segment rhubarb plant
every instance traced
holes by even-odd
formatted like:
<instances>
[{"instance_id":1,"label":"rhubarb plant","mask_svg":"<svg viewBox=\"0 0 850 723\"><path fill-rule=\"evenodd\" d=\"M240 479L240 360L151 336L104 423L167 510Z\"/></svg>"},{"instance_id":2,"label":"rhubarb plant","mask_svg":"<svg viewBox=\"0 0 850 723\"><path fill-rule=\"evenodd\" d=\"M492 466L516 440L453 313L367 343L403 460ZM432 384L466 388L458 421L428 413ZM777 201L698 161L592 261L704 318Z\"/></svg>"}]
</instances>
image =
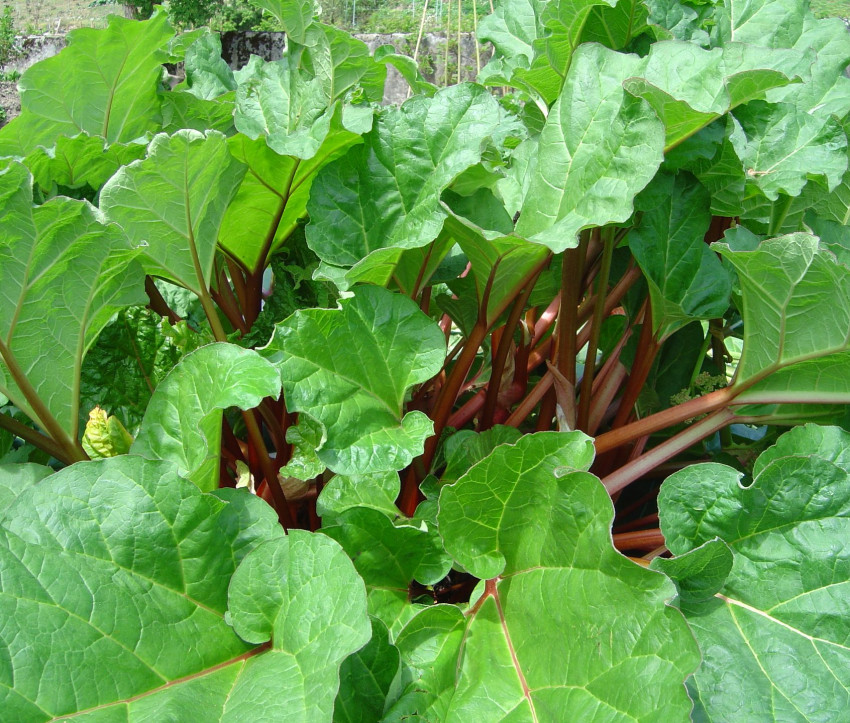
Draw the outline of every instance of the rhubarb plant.
<instances>
[{"instance_id":1,"label":"rhubarb plant","mask_svg":"<svg viewBox=\"0 0 850 723\"><path fill-rule=\"evenodd\" d=\"M74 30L60 55L32 66L20 80L22 114L0 130L0 708L10 720L347 721L540 721L835 720L848 705L846 519L850 326L850 37L841 21L815 19L803 2L727 0L501 0L479 27L478 39L494 49L477 82L437 89L410 59L325 25L311 0L255 0L288 35L284 57L228 67L215 33L175 31L161 10L145 22L113 17L105 30ZM400 107L381 103L387 74L398 71L411 89ZM163 64L183 62L185 80L168 83Z\"/></svg>"}]
</instances>

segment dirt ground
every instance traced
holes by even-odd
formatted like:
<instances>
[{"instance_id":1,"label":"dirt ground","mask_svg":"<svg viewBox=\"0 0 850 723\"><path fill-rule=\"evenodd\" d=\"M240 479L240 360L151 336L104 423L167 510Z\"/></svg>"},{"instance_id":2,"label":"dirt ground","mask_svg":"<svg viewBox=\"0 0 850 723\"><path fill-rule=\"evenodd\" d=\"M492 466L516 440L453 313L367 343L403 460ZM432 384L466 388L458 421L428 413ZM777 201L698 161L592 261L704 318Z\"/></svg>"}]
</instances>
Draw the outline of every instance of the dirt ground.
<instances>
[{"instance_id":1,"label":"dirt ground","mask_svg":"<svg viewBox=\"0 0 850 723\"><path fill-rule=\"evenodd\" d=\"M5 120L0 121L0 126L5 125L5 123L20 114L21 106L16 82L0 82L0 106L5 112L6 116Z\"/></svg>"}]
</instances>

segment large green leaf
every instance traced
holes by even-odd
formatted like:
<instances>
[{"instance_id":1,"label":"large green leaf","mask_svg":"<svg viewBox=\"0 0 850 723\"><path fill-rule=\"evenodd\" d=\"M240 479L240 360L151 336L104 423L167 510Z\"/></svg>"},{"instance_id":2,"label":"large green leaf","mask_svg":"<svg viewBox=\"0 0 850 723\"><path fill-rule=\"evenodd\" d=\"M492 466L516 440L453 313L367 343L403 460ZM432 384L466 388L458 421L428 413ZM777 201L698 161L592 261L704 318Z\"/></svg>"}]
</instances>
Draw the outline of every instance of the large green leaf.
<instances>
[{"instance_id":1,"label":"large green leaf","mask_svg":"<svg viewBox=\"0 0 850 723\"><path fill-rule=\"evenodd\" d=\"M820 248L817 238L808 234L797 233L762 242L755 250L734 250L726 243L712 245L737 270L743 301L744 343L733 386L740 390L738 401L755 403L800 402L850 402L850 351L850 275L830 251Z\"/></svg>"},{"instance_id":2,"label":"large green leaf","mask_svg":"<svg viewBox=\"0 0 850 723\"><path fill-rule=\"evenodd\" d=\"M333 517L330 525L323 526L322 531L340 543L354 563L355 567L367 586L370 613L381 620L390 630L393 637L416 609L409 601L409 587L414 580L426 585L432 585L445 577L451 567L452 561L444 552L439 538L427 523L404 520L394 521L382 511L367 507L353 507Z\"/></svg>"},{"instance_id":3,"label":"large green leaf","mask_svg":"<svg viewBox=\"0 0 850 723\"><path fill-rule=\"evenodd\" d=\"M234 628L242 639L255 643L271 642L271 650L263 656L247 662L240 685L228 695L225 719L235 722L253 710L252 720L273 721L285 720L330 721L339 685L339 668L348 656L368 643L372 630L366 611L366 597L363 584L342 549L327 536L292 529L288 535L265 542L248 555L233 576L228 597L229 611Z\"/></svg>"},{"instance_id":4,"label":"large green leaf","mask_svg":"<svg viewBox=\"0 0 850 723\"><path fill-rule=\"evenodd\" d=\"M487 233L470 222L451 213L446 219L444 233L458 244L470 262L474 284L474 297L478 303L478 314L484 318L489 326L493 324L514 299L518 290L524 286L550 255L547 247L513 236L503 236ZM462 301L469 302L471 295L462 295Z\"/></svg>"},{"instance_id":5,"label":"large green leaf","mask_svg":"<svg viewBox=\"0 0 850 723\"><path fill-rule=\"evenodd\" d=\"M400 667L399 651L389 641L389 634L386 626L379 620L372 618L372 637L369 643L344 661L340 670L340 690L334 705L334 723L371 723L381 719L387 697L391 694L392 687L398 675Z\"/></svg>"},{"instance_id":6,"label":"large green leaf","mask_svg":"<svg viewBox=\"0 0 850 723\"><path fill-rule=\"evenodd\" d=\"M0 154L5 155L26 155L38 145L52 147L60 136L74 136L81 132L99 136L109 143L131 141L159 128L159 89L163 63L170 60L169 43L175 35L165 12L159 11L147 22L137 22L113 15L106 30L83 28L69 32L67 46L58 54L31 66L20 80L22 114L0 132Z\"/></svg>"},{"instance_id":7,"label":"large green leaf","mask_svg":"<svg viewBox=\"0 0 850 723\"><path fill-rule=\"evenodd\" d=\"M277 370L254 351L223 343L205 346L185 356L154 391L130 453L152 459L168 460L174 462L181 475L193 481L205 492L218 488L222 411L229 407L252 409L265 397L278 397L280 392L280 379Z\"/></svg>"},{"instance_id":8,"label":"large green leaf","mask_svg":"<svg viewBox=\"0 0 850 723\"><path fill-rule=\"evenodd\" d=\"M146 158L123 167L102 187L100 205L109 219L121 225L128 237L136 244L144 247L147 272L173 281L199 295L209 287L219 229L226 209L241 182L245 167L230 155L224 135L216 131L205 133L183 129L171 136L160 134L151 141Z\"/></svg>"},{"instance_id":9,"label":"large green leaf","mask_svg":"<svg viewBox=\"0 0 850 723\"><path fill-rule=\"evenodd\" d=\"M232 155L247 166L247 172L222 221L219 238L220 245L249 269L254 270L264 259L259 258L264 250L267 259L284 243L296 226L298 220L306 216L306 209L312 183L320 169L343 153L348 147L360 141L360 137L344 128L341 121L342 108L338 107L327 134L313 156L305 160L290 156L282 156L270 148L263 137L252 140L240 133L227 140Z\"/></svg>"},{"instance_id":10,"label":"large green leaf","mask_svg":"<svg viewBox=\"0 0 850 723\"><path fill-rule=\"evenodd\" d=\"M9 369L16 366L45 405L47 410L72 442L78 439L79 376L84 355L118 308L145 302L143 269L134 261L137 255L118 227L105 224L99 212L88 203L59 197L35 209L32 204L32 179L24 167L16 162L0 174L0 339L3 361L0 367L0 392L53 436L57 434L43 414L34 410Z\"/></svg>"},{"instance_id":11,"label":"large green leaf","mask_svg":"<svg viewBox=\"0 0 850 723\"><path fill-rule=\"evenodd\" d=\"M749 180L771 200L776 200L780 193L795 196L799 195L808 180L813 178L830 190L835 190L848 167L847 138L839 121L833 117L807 112L790 103L771 104L756 100L735 112L736 128L730 138L737 154L743 163Z\"/></svg>"},{"instance_id":12,"label":"large green leaf","mask_svg":"<svg viewBox=\"0 0 850 723\"><path fill-rule=\"evenodd\" d=\"M763 98L769 89L786 85L805 73L804 55L793 51L758 48L741 43L730 43L721 48L706 50L688 42L670 40L654 44L636 76L625 81L625 88L631 93L648 101L665 125L667 148L675 146L731 109L754 99Z\"/></svg>"},{"instance_id":13,"label":"large green leaf","mask_svg":"<svg viewBox=\"0 0 850 723\"><path fill-rule=\"evenodd\" d=\"M479 40L492 42L495 50L494 56L480 74L480 81L489 85L510 85L522 90L540 104L551 104L558 95L591 13L597 6L614 7L617 0L570 0L556 3L543 0L502 0L493 13L482 20L477 30Z\"/></svg>"},{"instance_id":14,"label":"large green leaf","mask_svg":"<svg viewBox=\"0 0 850 723\"><path fill-rule=\"evenodd\" d=\"M12 503L25 489L52 474L53 470L49 467L31 463L0 465L0 515L1 520Z\"/></svg>"},{"instance_id":15,"label":"large green leaf","mask_svg":"<svg viewBox=\"0 0 850 723\"><path fill-rule=\"evenodd\" d=\"M850 529L850 466L846 457L850 436L842 430L806 426L788 433L757 462L752 485L742 486L740 472L718 464L690 466L664 481L659 498L660 521L670 551L680 556L719 536L731 549L734 562L721 590L706 600L683 600L681 606L703 652L703 662L689 683L699 720L794 721L831 721L841 717L850 703L850 606L847 592L850 563L846 542ZM691 570L691 586L716 575L710 568L701 573Z\"/></svg>"},{"instance_id":16,"label":"large green leaf","mask_svg":"<svg viewBox=\"0 0 850 723\"><path fill-rule=\"evenodd\" d=\"M681 173L676 176L660 174L636 200L636 209L642 212L640 223L627 235L629 246L647 281L650 292L653 328L658 338L662 340L692 320L722 317L729 305L731 283L717 256L703 241L711 221L709 193L690 174Z\"/></svg>"},{"instance_id":17,"label":"large green leaf","mask_svg":"<svg viewBox=\"0 0 850 723\"><path fill-rule=\"evenodd\" d=\"M193 485L177 476L172 464L122 456L107 460L79 463L50 476L20 492L0 522L0 609L4 623L0 636L2 681L0 703L4 719L34 723L88 711L74 720L97 721L108 719L165 720L168 709L193 694L192 710L199 720L226 720L222 707L232 688L248 682L241 675L253 653L225 621L228 585L239 562L260 540L281 534L274 512L257 498L244 493L229 495L229 503L202 493Z\"/></svg>"},{"instance_id":18,"label":"large green leaf","mask_svg":"<svg viewBox=\"0 0 850 723\"><path fill-rule=\"evenodd\" d=\"M288 409L306 413L324 425L328 439L317 455L331 470L345 474L400 470L422 451L424 441L432 432L432 422L422 412L403 413L404 396L411 386L425 381L440 371L445 358L445 338L438 325L425 316L412 300L376 287L357 287L352 298L341 300L339 309L310 309L297 312L276 327L274 337L260 352L279 368Z\"/></svg>"},{"instance_id":19,"label":"large green leaf","mask_svg":"<svg viewBox=\"0 0 850 723\"><path fill-rule=\"evenodd\" d=\"M668 580L623 558L611 545L612 504L598 480L586 471L593 459L593 441L580 432L527 434L515 445L501 445L440 494L439 525L447 550L469 572L488 581L473 602L465 622L464 644L456 649L457 683L445 716L445 721L492 720L684 720L692 707L682 682L700 661L693 639L680 615L665 603L675 594ZM406 647L402 633L398 643L404 657ZM456 627L449 619L447 630Z\"/></svg>"},{"instance_id":20,"label":"large green leaf","mask_svg":"<svg viewBox=\"0 0 850 723\"><path fill-rule=\"evenodd\" d=\"M545 245L557 252L576 245L578 232L585 228L626 221L632 213L632 199L652 178L661 162L664 145L664 127L646 102L624 92L623 81L637 71L641 62L637 56L620 54L595 44L581 46L576 52L561 95L549 114L540 138L536 164L530 167L530 181L516 228L517 233Z\"/></svg>"},{"instance_id":21,"label":"large green leaf","mask_svg":"<svg viewBox=\"0 0 850 723\"><path fill-rule=\"evenodd\" d=\"M377 249L393 248L408 249L424 246L438 237L444 218L439 202L440 193L463 171L479 162L487 139L496 131L504 132L513 125L490 94L480 86L465 84L442 90L432 98L415 97L398 109L387 109L378 116L372 131L364 136L364 144L353 148L343 157L322 170L314 182L308 207L311 222L307 229L308 244L325 263L337 266L352 266Z\"/></svg>"},{"instance_id":22,"label":"large green leaf","mask_svg":"<svg viewBox=\"0 0 850 723\"><path fill-rule=\"evenodd\" d=\"M317 9L313 0L252 0L252 4L270 13L278 22L287 35L291 42L303 44L305 39L307 29L313 22L313 18L317 13Z\"/></svg>"},{"instance_id":23,"label":"large green leaf","mask_svg":"<svg viewBox=\"0 0 850 723\"><path fill-rule=\"evenodd\" d=\"M227 63L222 57L222 46L218 34L211 33L201 37L187 48L184 61L185 81L187 92L202 100L213 100L228 92L236 89L236 84L233 72Z\"/></svg>"}]
</instances>

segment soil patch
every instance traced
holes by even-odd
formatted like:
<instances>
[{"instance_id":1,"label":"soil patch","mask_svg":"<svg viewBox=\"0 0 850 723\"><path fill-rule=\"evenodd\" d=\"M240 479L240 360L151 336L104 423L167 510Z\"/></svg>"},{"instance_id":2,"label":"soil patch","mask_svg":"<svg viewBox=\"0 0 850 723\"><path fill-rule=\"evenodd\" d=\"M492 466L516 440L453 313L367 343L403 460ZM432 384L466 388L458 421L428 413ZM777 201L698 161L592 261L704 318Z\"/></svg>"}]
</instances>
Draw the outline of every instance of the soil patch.
<instances>
[{"instance_id":1,"label":"soil patch","mask_svg":"<svg viewBox=\"0 0 850 723\"><path fill-rule=\"evenodd\" d=\"M5 113L5 118L0 119L0 126L4 125L13 118L20 114L21 110L20 99L16 82L0 82L0 107Z\"/></svg>"}]
</instances>

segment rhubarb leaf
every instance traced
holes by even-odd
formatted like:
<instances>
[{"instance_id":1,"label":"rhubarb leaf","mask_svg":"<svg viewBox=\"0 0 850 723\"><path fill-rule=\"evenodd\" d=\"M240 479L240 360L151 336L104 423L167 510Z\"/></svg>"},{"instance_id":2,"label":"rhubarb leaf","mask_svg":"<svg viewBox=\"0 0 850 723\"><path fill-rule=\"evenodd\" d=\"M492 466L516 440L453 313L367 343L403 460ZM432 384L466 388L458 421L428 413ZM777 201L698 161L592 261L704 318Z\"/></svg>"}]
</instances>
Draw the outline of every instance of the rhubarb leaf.
<instances>
[{"instance_id":1,"label":"rhubarb leaf","mask_svg":"<svg viewBox=\"0 0 850 723\"><path fill-rule=\"evenodd\" d=\"M464 84L441 90L432 98L416 97L397 109L387 109L378 116L372 131L364 136L364 143L351 149L345 156L324 168L314 182L308 207L311 221L307 228L308 244L326 264L351 267L378 249L393 248L408 249L424 246L437 238L445 217L439 202L440 193L463 171L480 161L485 142L495 132L510 127L509 120L489 92L479 86Z\"/></svg>"},{"instance_id":2,"label":"rhubarb leaf","mask_svg":"<svg viewBox=\"0 0 850 723\"><path fill-rule=\"evenodd\" d=\"M274 367L252 350L247 350L230 344L218 343L205 346L185 356L154 391L137 436L130 452L151 459L169 460L176 464L180 474L193 481L205 492L218 488L222 411L231 406L247 410L256 407L264 397L277 397L280 392L280 378Z\"/></svg>"},{"instance_id":3,"label":"rhubarb leaf","mask_svg":"<svg viewBox=\"0 0 850 723\"><path fill-rule=\"evenodd\" d=\"M102 137L108 143L129 142L159 129L160 96L158 90L163 63L171 59L169 44L175 35L164 11L158 11L148 21L139 22L113 15L106 30L80 28L69 33L66 48L56 55L31 66L20 80L22 114L0 132L0 155L25 155L38 146L53 147L60 136L74 136L81 132Z\"/></svg>"},{"instance_id":4,"label":"rhubarb leaf","mask_svg":"<svg viewBox=\"0 0 850 723\"><path fill-rule=\"evenodd\" d=\"M38 395L61 430L48 430L58 442L63 432L73 442L78 441L79 378L84 356L116 310L146 301L143 271L135 260L138 255L117 226L104 224L101 214L87 202L58 197L38 207L33 207L32 180L24 166L14 163L0 174L0 216L3 228L0 255L0 392L44 429L52 423L34 410L10 369L16 367Z\"/></svg>"},{"instance_id":5,"label":"rhubarb leaf","mask_svg":"<svg viewBox=\"0 0 850 723\"><path fill-rule=\"evenodd\" d=\"M247 555L233 576L228 596L229 615L236 632L242 639L254 643L271 642L271 649L260 658L249 660L245 666L243 683L230 693L224 719L234 721L254 709L264 722L290 718L300 720L330 720L339 686L339 671L344 659L369 642L372 630L366 611L366 596L362 580L356 574L350 561L340 547L328 537L299 530L290 530L287 536L266 541Z\"/></svg>"},{"instance_id":6,"label":"rhubarb leaf","mask_svg":"<svg viewBox=\"0 0 850 723\"><path fill-rule=\"evenodd\" d=\"M682 602L681 607L703 651L703 663L689 682L698 717L705 720L792 721L828 721L850 703L850 663L847 583L850 560L845 543L850 530L850 489L846 454L850 436L841 429L798 428L780 439L780 447L766 451L767 461L758 460L752 483L742 487L740 472L718 464L693 465L665 480L659 498L660 524L670 551L681 556L718 536L731 550L735 562L721 590L707 601Z\"/></svg>"},{"instance_id":7,"label":"rhubarb leaf","mask_svg":"<svg viewBox=\"0 0 850 723\"><path fill-rule=\"evenodd\" d=\"M385 704L400 670L400 658L398 650L389 642L389 631L381 621L373 617L371 621L372 627L372 637L367 645L351 655L343 663L340 670L340 690L335 701L333 723L370 723L381 719Z\"/></svg>"},{"instance_id":8,"label":"rhubarb leaf","mask_svg":"<svg viewBox=\"0 0 850 723\"><path fill-rule=\"evenodd\" d=\"M176 474L172 464L125 456L70 466L21 491L0 520L0 568L3 572L0 605L4 612L2 677L15 685L0 687L0 707L11 720L38 722L89 711L84 720L102 720L106 707L117 717L162 720L171 706L194 692L193 714L204 720L224 720L222 708L252 652L225 621L228 584L239 562L260 540L282 534L273 511L258 498L245 494L233 495L228 503L203 493ZM145 519L144 534L139 533L138 520ZM54 681L50 686L42 685L46 674ZM76 670L86 675L64 674Z\"/></svg>"},{"instance_id":9,"label":"rhubarb leaf","mask_svg":"<svg viewBox=\"0 0 850 723\"><path fill-rule=\"evenodd\" d=\"M733 386L740 391L735 401L756 404L786 402L850 402L850 275L830 251L821 248L816 237L803 233L796 233L763 242L753 250L733 250L726 242L712 245L736 269L743 299L744 343ZM832 310L828 316L822 312L825 308Z\"/></svg>"},{"instance_id":10,"label":"rhubarb leaf","mask_svg":"<svg viewBox=\"0 0 850 723\"><path fill-rule=\"evenodd\" d=\"M135 244L143 246L148 273L171 280L201 296L209 288L217 238L224 213L242 178L245 168L230 155L224 135L213 130L205 134L190 130L182 130L171 136L160 134L151 141L146 158L123 167L106 183L101 192L100 205L109 219L118 223Z\"/></svg>"},{"instance_id":11,"label":"rhubarb leaf","mask_svg":"<svg viewBox=\"0 0 850 723\"><path fill-rule=\"evenodd\" d=\"M530 181L516 228L517 233L558 252L577 245L577 234L581 229L629 220L633 198L653 177L661 162L664 145L664 127L646 102L624 92L623 81L637 71L641 61L635 56L620 54L595 44L581 46L576 52L559 99L550 112L540 138L537 160L530 168Z\"/></svg>"},{"instance_id":12,"label":"rhubarb leaf","mask_svg":"<svg viewBox=\"0 0 850 723\"><path fill-rule=\"evenodd\" d=\"M305 160L290 156L282 156L270 148L262 137L252 140L240 133L227 140L232 156L247 166L247 172L224 216L219 235L220 245L247 268L253 271L276 252L294 230L299 220L306 216L306 208L312 184L320 169L341 155L350 146L360 141L360 137L342 127L340 107L332 120L329 131L313 156Z\"/></svg>"},{"instance_id":13,"label":"rhubarb leaf","mask_svg":"<svg viewBox=\"0 0 850 723\"><path fill-rule=\"evenodd\" d=\"M277 326L271 342L259 352L279 368L288 410L308 413L326 428L327 439L317 456L329 469L342 474L361 474L402 469L423 450L424 440L432 433L433 423L421 411L403 412L404 396L410 387L427 380L440 371L445 358L446 342L440 327L423 314L412 300L376 287L357 287L352 298L340 300L339 309L310 309L299 311Z\"/></svg>"},{"instance_id":14,"label":"rhubarb leaf","mask_svg":"<svg viewBox=\"0 0 850 723\"><path fill-rule=\"evenodd\" d=\"M670 581L620 556L611 543L612 504L600 481L586 471L593 459L593 441L580 432L527 434L514 445L501 445L454 484L441 489L439 523L447 550L470 573L488 581L475 597L466 621L465 642L457 657L456 688L444 720L501 719L510 710L514 720L607 719L613 711L636 720L650 716L668 720L686 719L692 706L682 682L699 663L699 654L683 619L665 603L675 594ZM629 692L633 684L640 694Z\"/></svg>"},{"instance_id":15,"label":"rhubarb leaf","mask_svg":"<svg viewBox=\"0 0 850 723\"><path fill-rule=\"evenodd\" d=\"M286 33L289 41L303 45L307 29L312 25L317 9L313 0L252 0L253 4L271 14Z\"/></svg>"},{"instance_id":16,"label":"rhubarb leaf","mask_svg":"<svg viewBox=\"0 0 850 723\"><path fill-rule=\"evenodd\" d=\"M640 223L627 234L628 244L647 281L650 292L653 328L658 339L665 339L692 320L722 317L730 303L731 283L717 256L703 241L711 220L709 193L690 174L680 173L675 176L660 173L636 200L636 209L642 212Z\"/></svg>"}]
</instances>

